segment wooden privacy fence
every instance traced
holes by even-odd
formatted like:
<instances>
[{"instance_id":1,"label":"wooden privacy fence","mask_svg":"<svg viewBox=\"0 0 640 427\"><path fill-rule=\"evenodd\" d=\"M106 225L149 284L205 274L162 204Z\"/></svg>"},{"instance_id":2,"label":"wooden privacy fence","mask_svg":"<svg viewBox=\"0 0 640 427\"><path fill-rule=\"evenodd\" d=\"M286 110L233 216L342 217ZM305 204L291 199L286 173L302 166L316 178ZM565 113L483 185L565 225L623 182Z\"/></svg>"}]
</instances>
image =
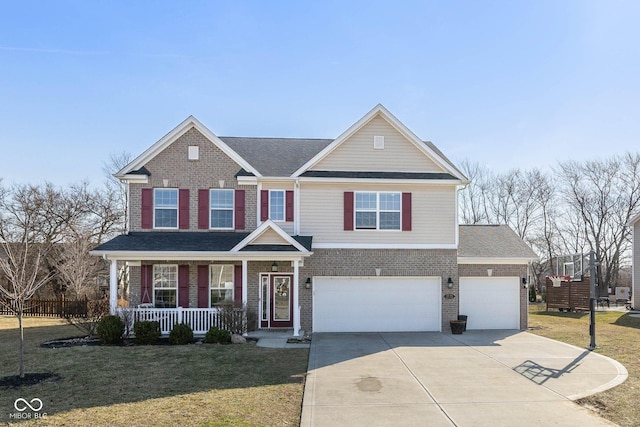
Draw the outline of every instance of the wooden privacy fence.
<instances>
[{"instance_id":1,"label":"wooden privacy fence","mask_svg":"<svg viewBox=\"0 0 640 427\"><path fill-rule=\"evenodd\" d=\"M546 280L546 295L547 309L556 308L554 309L573 311L589 311L590 299L590 288L589 277L584 277L582 281L571 281L561 282L559 286L554 286L553 282L547 277Z\"/></svg>"},{"instance_id":2,"label":"wooden privacy fence","mask_svg":"<svg viewBox=\"0 0 640 427\"><path fill-rule=\"evenodd\" d=\"M62 318L69 317L87 317L89 300L85 299L73 300L67 299L37 300L33 299L26 302L27 307L23 314L24 316L41 317L58 317ZM0 302L0 315L13 315L16 313L7 306L15 306L12 300L2 299Z\"/></svg>"}]
</instances>

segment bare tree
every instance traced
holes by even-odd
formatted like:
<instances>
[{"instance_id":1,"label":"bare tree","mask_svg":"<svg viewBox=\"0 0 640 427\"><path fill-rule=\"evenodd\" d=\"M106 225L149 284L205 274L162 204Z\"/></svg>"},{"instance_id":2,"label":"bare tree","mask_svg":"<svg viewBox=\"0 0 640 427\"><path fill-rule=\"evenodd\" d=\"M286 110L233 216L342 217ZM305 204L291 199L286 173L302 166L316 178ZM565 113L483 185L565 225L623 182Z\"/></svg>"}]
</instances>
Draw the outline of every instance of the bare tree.
<instances>
[{"instance_id":1,"label":"bare tree","mask_svg":"<svg viewBox=\"0 0 640 427\"><path fill-rule=\"evenodd\" d=\"M640 207L640 154L627 153L623 156L615 156L608 159L579 163L574 161L561 163L558 173L563 182L563 191L569 207L575 212L568 215L568 226L575 234L577 243L584 237L585 246L594 251L600 264L597 275L597 281L601 293L605 294L608 288L615 284L620 267L630 247L630 238L627 223Z\"/></svg>"},{"instance_id":2,"label":"bare tree","mask_svg":"<svg viewBox=\"0 0 640 427\"><path fill-rule=\"evenodd\" d=\"M104 163L102 170L106 178L105 185L108 190L115 194L115 202L114 206L115 210L119 215L118 225L120 233L125 233L126 229L127 215L129 202L127 189L125 184L113 176L115 174L131 162L133 156L129 153L123 151L118 153L111 153L109 160Z\"/></svg>"},{"instance_id":3,"label":"bare tree","mask_svg":"<svg viewBox=\"0 0 640 427\"><path fill-rule=\"evenodd\" d=\"M19 346L19 377L23 379L25 375L24 358L24 339L23 316L25 312L29 307L29 301L41 287L45 285L52 277L53 273L42 268L45 259L51 247L50 243L42 240L35 231L40 225L41 219L40 215L41 209L40 201L30 186L15 186L10 190L0 187L0 244L4 253L0 255L0 268L6 279L5 283L0 285L0 301L18 317L20 339Z\"/></svg>"},{"instance_id":4,"label":"bare tree","mask_svg":"<svg viewBox=\"0 0 640 427\"><path fill-rule=\"evenodd\" d=\"M470 182L460 193L460 219L462 224L488 224L490 220L487 209L487 205L491 187L493 182L493 177L487 168L475 162L464 160L460 165L464 174L469 178Z\"/></svg>"}]
</instances>

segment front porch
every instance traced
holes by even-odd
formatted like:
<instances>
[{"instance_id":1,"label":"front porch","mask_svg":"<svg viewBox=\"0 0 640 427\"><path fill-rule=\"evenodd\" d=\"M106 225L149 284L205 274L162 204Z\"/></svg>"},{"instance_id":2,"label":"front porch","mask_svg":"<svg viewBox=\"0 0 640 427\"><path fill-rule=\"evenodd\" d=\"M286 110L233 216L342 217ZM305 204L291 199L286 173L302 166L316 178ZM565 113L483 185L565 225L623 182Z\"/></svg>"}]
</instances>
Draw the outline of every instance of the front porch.
<instances>
[{"instance_id":1,"label":"front porch","mask_svg":"<svg viewBox=\"0 0 640 427\"><path fill-rule=\"evenodd\" d=\"M176 324L185 323L190 326L195 336L203 336L213 327L228 330L233 333L240 333L245 334L247 330L246 310L239 308L234 308L232 313L225 312L225 309L211 308L166 308L139 307L135 308L119 308L115 311L125 322L129 322L129 328L133 332L133 323L140 321L155 321L159 323L162 336L168 335Z\"/></svg>"}]
</instances>

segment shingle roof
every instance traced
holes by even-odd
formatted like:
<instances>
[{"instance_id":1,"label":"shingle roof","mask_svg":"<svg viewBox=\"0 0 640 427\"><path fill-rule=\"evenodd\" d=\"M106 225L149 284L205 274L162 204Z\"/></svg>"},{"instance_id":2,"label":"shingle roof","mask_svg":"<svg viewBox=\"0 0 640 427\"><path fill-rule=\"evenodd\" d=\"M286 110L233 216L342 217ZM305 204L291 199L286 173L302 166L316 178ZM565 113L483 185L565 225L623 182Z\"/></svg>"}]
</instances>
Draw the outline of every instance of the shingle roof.
<instances>
[{"instance_id":1,"label":"shingle roof","mask_svg":"<svg viewBox=\"0 0 640 427\"><path fill-rule=\"evenodd\" d=\"M538 257L528 245L507 225L460 225L459 230L459 236L458 257L505 258L530 258L537 259Z\"/></svg>"},{"instance_id":2,"label":"shingle roof","mask_svg":"<svg viewBox=\"0 0 640 427\"><path fill-rule=\"evenodd\" d=\"M314 139L278 138L232 137L218 137L248 162L264 176L279 177L289 176L331 143L333 139Z\"/></svg>"},{"instance_id":3,"label":"shingle roof","mask_svg":"<svg viewBox=\"0 0 640 427\"><path fill-rule=\"evenodd\" d=\"M94 249L97 252L122 251L145 252L220 252L229 251L250 234L248 233L224 232L131 232L127 234L118 236ZM294 236L292 237L307 249L311 250L312 236ZM272 247L268 245L253 245L247 251L255 250L264 251L283 251L281 247ZM294 247L286 245L271 245L275 246L286 246L296 251Z\"/></svg>"}]
</instances>

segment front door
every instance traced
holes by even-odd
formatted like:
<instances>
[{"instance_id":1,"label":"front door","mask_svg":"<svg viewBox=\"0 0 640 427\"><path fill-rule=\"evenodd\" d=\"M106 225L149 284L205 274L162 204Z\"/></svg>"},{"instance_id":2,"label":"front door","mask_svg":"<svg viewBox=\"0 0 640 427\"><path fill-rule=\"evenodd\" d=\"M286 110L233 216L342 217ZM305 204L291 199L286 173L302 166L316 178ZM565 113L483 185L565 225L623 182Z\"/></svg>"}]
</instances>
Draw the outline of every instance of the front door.
<instances>
[{"instance_id":1,"label":"front door","mask_svg":"<svg viewBox=\"0 0 640 427\"><path fill-rule=\"evenodd\" d=\"M261 274L261 327L265 328L276 327L293 327L293 307L292 300L293 275L283 274Z\"/></svg>"}]
</instances>

